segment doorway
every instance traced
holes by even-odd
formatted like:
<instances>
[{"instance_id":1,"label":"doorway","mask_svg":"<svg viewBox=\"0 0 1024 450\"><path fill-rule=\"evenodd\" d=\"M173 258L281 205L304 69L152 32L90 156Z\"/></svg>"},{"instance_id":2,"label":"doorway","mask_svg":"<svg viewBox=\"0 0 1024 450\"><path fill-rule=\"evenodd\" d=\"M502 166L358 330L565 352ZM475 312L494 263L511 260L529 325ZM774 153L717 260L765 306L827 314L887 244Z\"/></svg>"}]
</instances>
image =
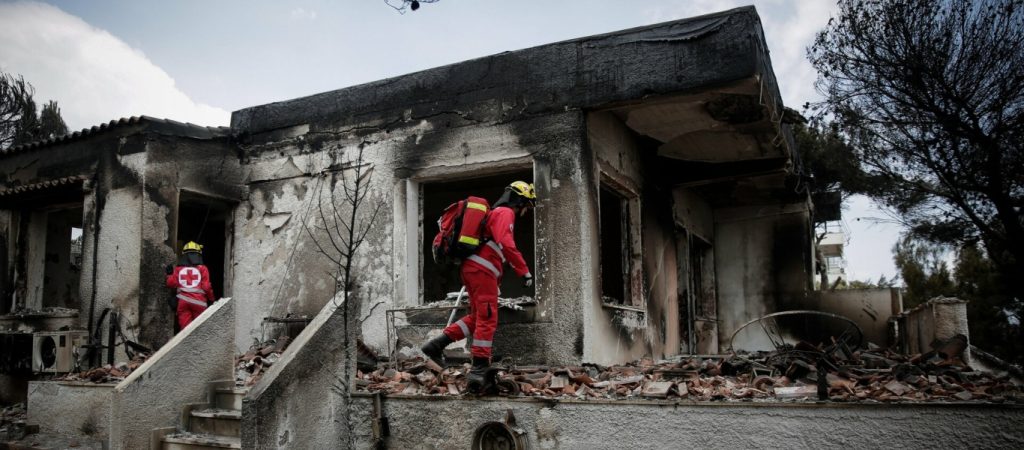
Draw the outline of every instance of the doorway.
<instances>
[{"instance_id":1,"label":"doorway","mask_svg":"<svg viewBox=\"0 0 1024 450\"><path fill-rule=\"evenodd\" d=\"M182 192L179 201L175 250L180 259L182 247L188 242L192 241L202 245L203 262L209 270L211 282L216 299L230 296L230 287L225 284L229 260L233 204L218 199Z\"/></svg>"}]
</instances>

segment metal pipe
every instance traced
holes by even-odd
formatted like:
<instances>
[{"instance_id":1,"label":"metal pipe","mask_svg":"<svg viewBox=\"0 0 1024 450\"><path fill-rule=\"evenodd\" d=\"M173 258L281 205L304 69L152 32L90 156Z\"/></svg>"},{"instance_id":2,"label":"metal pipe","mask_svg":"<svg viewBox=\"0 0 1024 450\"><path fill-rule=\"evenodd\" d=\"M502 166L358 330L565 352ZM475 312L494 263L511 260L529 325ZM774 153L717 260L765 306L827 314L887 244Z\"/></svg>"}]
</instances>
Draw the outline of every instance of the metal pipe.
<instances>
[{"instance_id":1,"label":"metal pipe","mask_svg":"<svg viewBox=\"0 0 1024 450\"><path fill-rule=\"evenodd\" d=\"M119 316L116 311L111 311L109 318L109 329L107 353L108 364L114 365L115 339L117 331L117 327Z\"/></svg>"},{"instance_id":2,"label":"metal pipe","mask_svg":"<svg viewBox=\"0 0 1024 450\"><path fill-rule=\"evenodd\" d=\"M456 313L461 302L462 297L465 292L466 288L464 285L461 288L457 297L456 302L452 310L448 320L445 329L453 323Z\"/></svg>"}]
</instances>

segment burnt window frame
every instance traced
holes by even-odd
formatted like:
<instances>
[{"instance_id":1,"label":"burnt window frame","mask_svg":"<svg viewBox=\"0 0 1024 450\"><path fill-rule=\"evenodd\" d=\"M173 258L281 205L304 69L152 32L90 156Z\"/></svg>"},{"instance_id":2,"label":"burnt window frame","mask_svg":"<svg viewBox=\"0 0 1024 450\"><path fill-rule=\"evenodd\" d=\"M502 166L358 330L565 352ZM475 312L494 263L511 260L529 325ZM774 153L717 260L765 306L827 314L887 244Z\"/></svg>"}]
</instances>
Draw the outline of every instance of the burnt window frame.
<instances>
[{"instance_id":1,"label":"burnt window frame","mask_svg":"<svg viewBox=\"0 0 1024 450\"><path fill-rule=\"evenodd\" d=\"M441 211L426 210L427 185L458 183L462 181L492 178L520 176L524 181L535 182L537 175L537 169L533 160L524 158L485 168L477 168L439 174L428 171L405 179L405 207L406 225L395 224L399 227L404 227L407 241L405 267L412 269L411 264L415 264L415 275L407 277L400 289L405 292L407 306L414 307L428 306L444 299L428 300L424 270L428 259L433 258L426 250L436 234L436 220ZM523 220L530 220L534 237L528 242L516 231L517 246L522 250L528 245L533 256L525 255L527 265L535 275L540 269L537 265L537 237L538 227L536 208L525 217L518 217L516 223L521 224ZM502 284L521 284L522 282L507 264L504 267ZM538 302L538 294L541 288L539 280L535 279L532 289L532 300L522 304L534 304ZM493 193L480 192L472 194L484 197L490 202L494 202ZM414 231L408 222L414 218L418 218ZM414 203L417 210L415 215L410 214L409 210L413 205L410 200ZM506 298L503 287L498 298ZM457 266L453 271L458 272Z\"/></svg>"},{"instance_id":2,"label":"burnt window frame","mask_svg":"<svg viewBox=\"0 0 1024 450\"><path fill-rule=\"evenodd\" d=\"M78 202L61 199L61 201L40 201L38 205L26 205L8 209L16 224L10 251L14 256L14 260L21 259L24 265L14 264L4 276L9 276L10 294L19 298L5 298L5 314L12 312L15 307L27 308L41 311L50 308L79 309L81 302L81 287L83 267L73 263L74 242L72 229L85 229L84 201ZM62 222L60 229L67 232L53 231L54 219L63 216L72 217L76 219ZM68 282L66 291L59 289L56 280L63 279ZM67 253L60 255L61 251L66 246ZM54 266L60 263L66 263L66 267ZM59 243L50 238L62 239ZM68 298L60 297L63 292ZM59 277L55 269L61 272ZM81 238L84 243L84 233Z\"/></svg>"},{"instance_id":3,"label":"burnt window frame","mask_svg":"<svg viewBox=\"0 0 1024 450\"><path fill-rule=\"evenodd\" d=\"M604 306L633 309L646 310L646 304L643 285L641 199L636 190L627 187L626 183L617 180L602 170L597 188L598 222L598 235L599 239L598 250L598 273L601 302ZM604 285L605 281L603 264L605 253L602 248L603 237L600 225L603 221L601 208L602 202L601 196L604 190L618 197L621 240L620 255L622 271L623 299L616 299L606 296Z\"/></svg>"}]
</instances>

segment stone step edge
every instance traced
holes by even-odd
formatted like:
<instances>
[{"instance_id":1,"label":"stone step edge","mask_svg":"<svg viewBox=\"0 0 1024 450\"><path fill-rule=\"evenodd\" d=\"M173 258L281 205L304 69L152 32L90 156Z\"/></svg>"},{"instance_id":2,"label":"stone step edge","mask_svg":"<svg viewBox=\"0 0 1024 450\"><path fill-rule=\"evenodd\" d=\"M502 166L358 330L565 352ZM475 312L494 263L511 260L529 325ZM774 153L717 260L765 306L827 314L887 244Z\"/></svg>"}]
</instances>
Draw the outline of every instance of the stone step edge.
<instances>
[{"instance_id":1,"label":"stone step edge","mask_svg":"<svg viewBox=\"0 0 1024 450\"><path fill-rule=\"evenodd\" d=\"M185 434L176 433L162 437L162 441L168 443L190 445L199 445L211 447L241 449L241 438L233 437L193 433Z\"/></svg>"},{"instance_id":2,"label":"stone step edge","mask_svg":"<svg viewBox=\"0 0 1024 450\"><path fill-rule=\"evenodd\" d=\"M202 409L200 410L192 410L190 413L192 417L226 419L241 420L241 410L225 409Z\"/></svg>"}]
</instances>

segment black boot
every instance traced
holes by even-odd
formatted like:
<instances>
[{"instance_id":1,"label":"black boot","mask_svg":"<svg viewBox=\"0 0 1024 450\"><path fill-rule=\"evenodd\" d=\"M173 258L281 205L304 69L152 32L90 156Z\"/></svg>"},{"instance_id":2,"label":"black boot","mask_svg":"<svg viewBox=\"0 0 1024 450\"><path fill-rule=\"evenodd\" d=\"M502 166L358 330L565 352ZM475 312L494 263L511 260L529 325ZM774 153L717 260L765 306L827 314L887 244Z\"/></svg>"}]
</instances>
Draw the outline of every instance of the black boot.
<instances>
[{"instance_id":1,"label":"black boot","mask_svg":"<svg viewBox=\"0 0 1024 450\"><path fill-rule=\"evenodd\" d=\"M443 355L443 350L454 341L445 334L443 332L442 334L429 341L421 347L421 351L428 357L443 368L445 365Z\"/></svg>"},{"instance_id":2,"label":"black boot","mask_svg":"<svg viewBox=\"0 0 1024 450\"><path fill-rule=\"evenodd\" d=\"M489 359L474 356L472 367L467 377L468 384L467 388L469 392L479 393L484 389L486 382L485 374L489 368Z\"/></svg>"}]
</instances>

